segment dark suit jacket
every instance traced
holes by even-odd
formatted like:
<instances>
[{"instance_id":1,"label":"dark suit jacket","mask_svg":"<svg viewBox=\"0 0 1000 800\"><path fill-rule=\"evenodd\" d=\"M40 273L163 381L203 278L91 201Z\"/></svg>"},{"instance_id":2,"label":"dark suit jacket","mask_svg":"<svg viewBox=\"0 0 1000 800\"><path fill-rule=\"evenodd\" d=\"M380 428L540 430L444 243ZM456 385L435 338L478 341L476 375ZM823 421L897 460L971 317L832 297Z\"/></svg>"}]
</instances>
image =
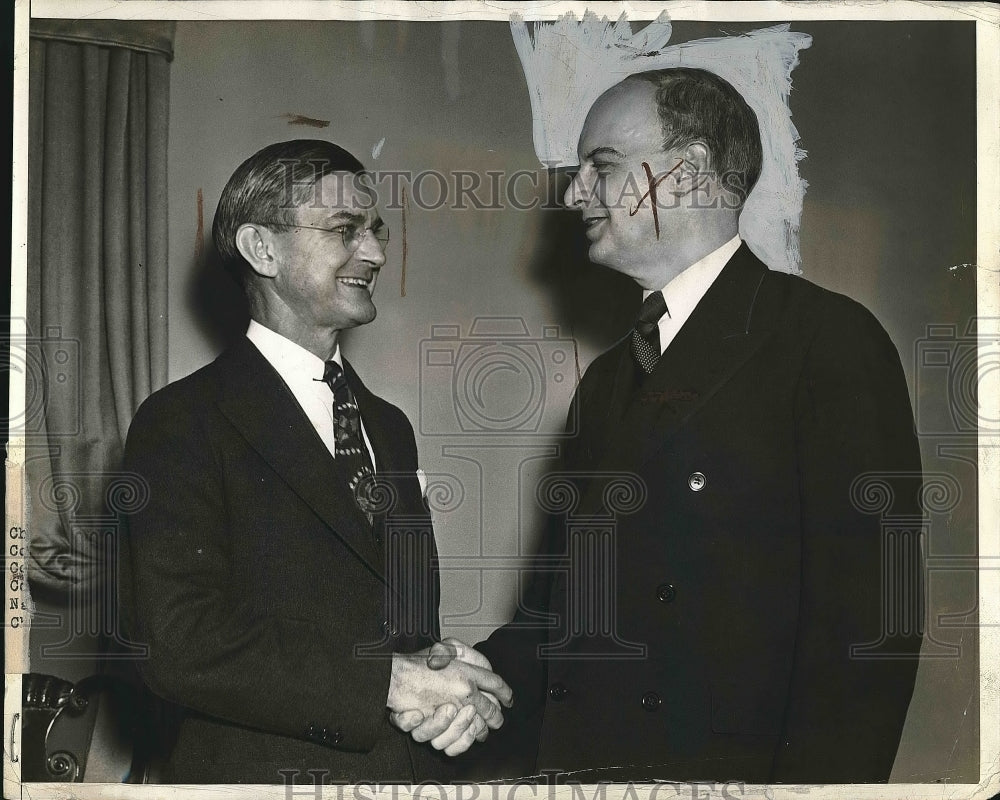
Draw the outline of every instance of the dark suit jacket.
<instances>
[{"instance_id":1,"label":"dark suit jacket","mask_svg":"<svg viewBox=\"0 0 1000 800\"><path fill-rule=\"evenodd\" d=\"M753 782L885 781L889 776L914 684L922 623L891 604L919 610L920 559L914 532L886 541L879 516L852 483L866 472L892 473L881 482L895 492L889 514L919 518L920 460L909 399L897 352L878 322L859 304L793 276L768 270L744 245L725 267L649 376L638 387L627 339L593 362L578 388L570 418L580 431L566 446L564 468L575 473L579 502L565 514L554 515L544 553L570 565L538 576L514 621L479 646L516 691L511 724L492 738L494 770L478 766L480 778L559 769L575 780L739 780ZM640 508L629 511L627 496L608 493L604 473L632 473L646 496ZM595 534L609 519L597 519L567 538L568 522L614 513L614 532L602 540ZM537 752L503 754L520 741L538 742ZM546 628L528 610L552 615ZM852 645L880 644L852 656ZM888 569L895 580L883 589Z\"/></svg>"},{"instance_id":2,"label":"dark suit jacket","mask_svg":"<svg viewBox=\"0 0 1000 800\"><path fill-rule=\"evenodd\" d=\"M349 493L343 468L329 453L283 381L251 343L243 339L202 370L155 393L141 406L130 427L125 465L148 482L149 502L129 517L125 542L124 611L135 640L149 644L149 657L139 667L154 693L182 710L177 738L162 776L163 782L314 782L307 769L319 770L323 781L413 780L438 773L431 748L420 748L388 722L386 708L392 651L415 651L437 639L439 592L434 537L416 476L417 456L412 427L399 409L371 394L346 364L375 454L388 512L376 516L375 536Z\"/></svg>"}]
</instances>

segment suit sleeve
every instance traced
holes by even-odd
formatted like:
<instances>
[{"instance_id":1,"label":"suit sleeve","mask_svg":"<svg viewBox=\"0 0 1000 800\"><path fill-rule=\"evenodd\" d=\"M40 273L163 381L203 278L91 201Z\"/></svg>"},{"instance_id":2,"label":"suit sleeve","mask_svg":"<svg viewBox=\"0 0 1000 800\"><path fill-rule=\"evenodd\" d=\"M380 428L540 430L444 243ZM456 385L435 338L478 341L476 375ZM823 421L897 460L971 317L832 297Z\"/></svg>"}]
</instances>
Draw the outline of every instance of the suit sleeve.
<instances>
[{"instance_id":1,"label":"suit sleeve","mask_svg":"<svg viewBox=\"0 0 1000 800\"><path fill-rule=\"evenodd\" d=\"M844 308L833 308L825 315L811 344L795 398L801 515L801 573L799 617L790 694L772 778L775 782L880 782L889 778L913 688L921 641L920 592L922 573L917 531L920 512L921 463L907 388L897 352L878 322L863 307L846 300ZM851 484L867 473L879 473L892 498L889 513L912 520L907 532L895 539L886 538L881 516L852 498Z\"/></svg>"},{"instance_id":2,"label":"suit sleeve","mask_svg":"<svg viewBox=\"0 0 1000 800\"><path fill-rule=\"evenodd\" d=\"M350 637L335 637L336 626L319 626L313 621L252 610L229 590L230 542L224 475L214 456L211 441L190 404L170 402L155 395L141 407L130 428L125 455L126 467L148 483L149 502L127 519L123 554L127 575L122 587L126 619L136 639L149 645L149 657L138 665L147 685L165 700L240 725L353 751L370 751L385 720L391 660L355 658Z\"/></svg>"}]
</instances>

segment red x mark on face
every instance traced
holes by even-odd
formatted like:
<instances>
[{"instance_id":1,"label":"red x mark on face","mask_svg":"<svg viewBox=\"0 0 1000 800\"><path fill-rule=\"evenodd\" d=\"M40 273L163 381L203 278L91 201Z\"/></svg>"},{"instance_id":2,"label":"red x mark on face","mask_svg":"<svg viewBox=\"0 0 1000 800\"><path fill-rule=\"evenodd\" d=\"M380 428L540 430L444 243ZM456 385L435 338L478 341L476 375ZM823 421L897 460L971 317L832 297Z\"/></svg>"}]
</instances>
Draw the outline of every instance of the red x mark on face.
<instances>
[{"instance_id":1,"label":"red x mark on face","mask_svg":"<svg viewBox=\"0 0 1000 800\"><path fill-rule=\"evenodd\" d=\"M629 215L634 216L647 198L650 200L652 211L655 234L657 239L659 238L659 225L656 192L656 187L661 183L683 164L683 159L679 159L677 163L669 170L658 178L654 178L652 171L648 163L643 161L641 165L646 175L648 188L646 193L641 197L636 205L629 209Z\"/></svg>"}]
</instances>

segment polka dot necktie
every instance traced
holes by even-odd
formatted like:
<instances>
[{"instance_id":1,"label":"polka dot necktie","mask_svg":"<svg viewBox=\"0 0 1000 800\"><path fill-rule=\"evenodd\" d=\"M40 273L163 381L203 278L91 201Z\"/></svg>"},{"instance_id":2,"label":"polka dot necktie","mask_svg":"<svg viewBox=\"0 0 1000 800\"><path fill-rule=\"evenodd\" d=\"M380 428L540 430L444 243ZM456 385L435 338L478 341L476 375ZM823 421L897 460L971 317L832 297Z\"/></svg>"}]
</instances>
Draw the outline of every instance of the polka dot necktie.
<instances>
[{"instance_id":1,"label":"polka dot necktie","mask_svg":"<svg viewBox=\"0 0 1000 800\"><path fill-rule=\"evenodd\" d=\"M323 379L330 387L333 394L333 414L335 433L335 456L337 460L343 459L350 476L349 488L359 507L366 514L369 524L373 523L372 504L369 496L374 486L373 476L374 472L370 457L362 435L358 405L341 366L334 359L326 362Z\"/></svg>"},{"instance_id":2,"label":"polka dot necktie","mask_svg":"<svg viewBox=\"0 0 1000 800\"><path fill-rule=\"evenodd\" d=\"M641 310L631 334L631 352L637 364L647 375L653 372L661 355L658 322L665 312L670 315L662 292L658 291L649 295L642 305Z\"/></svg>"}]
</instances>

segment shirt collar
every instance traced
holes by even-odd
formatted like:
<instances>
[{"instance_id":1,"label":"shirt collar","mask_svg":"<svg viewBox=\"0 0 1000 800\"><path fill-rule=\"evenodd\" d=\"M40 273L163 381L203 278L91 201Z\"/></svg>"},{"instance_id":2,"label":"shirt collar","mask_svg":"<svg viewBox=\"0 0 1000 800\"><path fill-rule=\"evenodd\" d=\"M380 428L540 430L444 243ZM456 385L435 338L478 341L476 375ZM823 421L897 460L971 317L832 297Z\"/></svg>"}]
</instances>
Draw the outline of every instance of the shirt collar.
<instances>
[{"instance_id":1,"label":"shirt collar","mask_svg":"<svg viewBox=\"0 0 1000 800\"><path fill-rule=\"evenodd\" d=\"M742 241L739 235L737 235L672 278L661 290L671 316L681 310L680 305L687 305L690 299L695 298L695 305L705 293L741 245ZM653 291L643 291L644 301Z\"/></svg>"},{"instance_id":2,"label":"shirt collar","mask_svg":"<svg viewBox=\"0 0 1000 800\"><path fill-rule=\"evenodd\" d=\"M306 380L321 380L325 370L325 362L315 355L298 344L254 320L250 320L246 334L248 338L289 385ZM340 348L338 343L332 358L343 368Z\"/></svg>"}]
</instances>

